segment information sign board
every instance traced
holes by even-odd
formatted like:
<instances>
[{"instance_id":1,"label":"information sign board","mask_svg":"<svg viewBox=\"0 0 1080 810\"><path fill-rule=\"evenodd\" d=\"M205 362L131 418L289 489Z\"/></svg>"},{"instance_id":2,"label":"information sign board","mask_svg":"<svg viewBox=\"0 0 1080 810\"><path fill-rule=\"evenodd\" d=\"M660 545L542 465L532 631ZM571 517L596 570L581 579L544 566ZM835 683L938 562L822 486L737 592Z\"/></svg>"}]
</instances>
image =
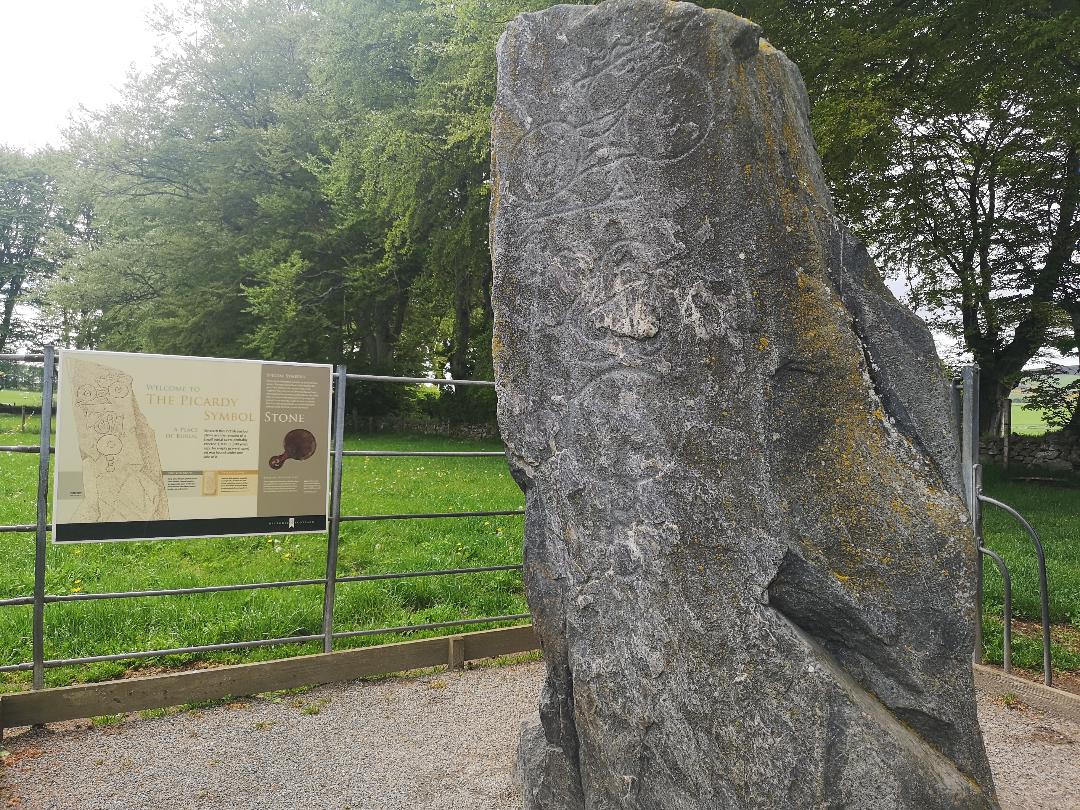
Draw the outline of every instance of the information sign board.
<instances>
[{"instance_id":1,"label":"information sign board","mask_svg":"<svg viewBox=\"0 0 1080 810\"><path fill-rule=\"evenodd\" d=\"M324 365L71 350L60 350L52 539L57 543L325 531L327 523L332 366Z\"/></svg>"}]
</instances>

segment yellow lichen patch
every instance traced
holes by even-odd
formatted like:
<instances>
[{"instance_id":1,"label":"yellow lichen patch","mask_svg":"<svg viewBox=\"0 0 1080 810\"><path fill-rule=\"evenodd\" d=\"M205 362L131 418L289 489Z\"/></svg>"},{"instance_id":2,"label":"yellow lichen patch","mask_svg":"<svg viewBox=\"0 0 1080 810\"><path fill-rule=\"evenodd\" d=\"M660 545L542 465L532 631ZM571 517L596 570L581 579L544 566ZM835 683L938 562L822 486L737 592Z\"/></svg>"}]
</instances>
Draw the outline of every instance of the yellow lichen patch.
<instances>
[{"instance_id":1,"label":"yellow lichen patch","mask_svg":"<svg viewBox=\"0 0 1080 810\"><path fill-rule=\"evenodd\" d=\"M785 115L782 125L783 139L795 164L799 163L798 159L802 154L802 145L790 116Z\"/></svg>"},{"instance_id":2,"label":"yellow lichen patch","mask_svg":"<svg viewBox=\"0 0 1080 810\"><path fill-rule=\"evenodd\" d=\"M873 411L874 418L881 422L885 422L885 414L883 410L879 407Z\"/></svg>"},{"instance_id":3,"label":"yellow lichen patch","mask_svg":"<svg viewBox=\"0 0 1080 810\"><path fill-rule=\"evenodd\" d=\"M793 303L794 353L805 363L821 369L823 376L798 394L819 433L816 448L806 456L804 487L807 493L817 493L815 506L837 539L824 548L831 569L865 587L888 589L887 577L882 576L877 550L868 545L887 532L896 519L888 519L872 506L876 492L892 491L905 474L900 462L890 450L882 424L874 420L865 390L860 348L852 334L843 327L844 320L835 307L834 296L826 282L799 271Z\"/></svg>"},{"instance_id":4,"label":"yellow lichen patch","mask_svg":"<svg viewBox=\"0 0 1080 810\"><path fill-rule=\"evenodd\" d=\"M503 349L503 344L498 335L493 335L492 340L492 360L497 361Z\"/></svg>"},{"instance_id":5,"label":"yellow lichen patch","mask_svg":"<svg viewBox=\"0 0 1080 810\"><path fill-rule=\"evenodd\" d=\"M766 351L769 347L770 343L767 337L762 336L758 342L758 351L762 352Z\"/></svg>"},{"instance_id":6,"label":"yellow lichen patch","mask_svg":"<svg viewBox=\"0 0 1080 810\"><path fill-rule=\"evenodd\" d=\"M747 180L751 179L753 172L753 168L752 164L748 163L744 167L744 175Z\"/></svg>"}]
</instances>

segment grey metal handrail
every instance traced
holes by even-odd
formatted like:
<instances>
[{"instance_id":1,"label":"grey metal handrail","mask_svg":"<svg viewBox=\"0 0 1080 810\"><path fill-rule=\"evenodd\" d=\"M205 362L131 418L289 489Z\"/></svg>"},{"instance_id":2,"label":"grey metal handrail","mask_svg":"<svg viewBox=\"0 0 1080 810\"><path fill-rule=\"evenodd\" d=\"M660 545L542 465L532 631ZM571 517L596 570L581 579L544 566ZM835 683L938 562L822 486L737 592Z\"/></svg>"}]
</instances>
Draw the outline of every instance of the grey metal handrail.
<instances>
[{"instance_id":1,"label":"grey metal handrail","mask_svg":"<svg viewBox=\"0 0 1080 810\"><path fill-rule=\"evenodd\" d=\"M495 387L494 381L447 378L407 377L386 376L382 375L356 374L347 374L348 379L369 382L383 382L409 385L418 384L427 384L443 386L472 386Z\"/></svg>"},{"instance_id":2,"label":"grey metal handrail","mask_svg":"<svg viewBox=\"0 0 1080 810\"><path fill-rule=\"evenodd\" d=\"M992 550L981 545L978 552L989 557L995 562L1003 581L1003 668L1006 673L1011 672L1011 661L1012 593L1010 572L1003 558Z\"/></svg>"},{"instance_id":3,"label":"grey metal handrail","mask_svg":"<svg viewBox=\"0 0 1080 810\"><path fill-rule=\"evenodd\" d=\"M326 585L325 577L310 579L247 583L135 591L46 594L43 601L48 604L116 599L157 597L245 591L275 588ZM503 571L521 571L521 563L463 568L377 573L335 577L338 583L364 582ZM33 605L33 595L0 599L0 607Z\"/></svg>"},{"instance_id":4,"label":"grey metal handrail","mask_svg":"<svg viewBox=\"0 0 1080 810\"><path fill-rule=\"evenodd\" d=\"M1044 685L1052 686L1051 644L1047 572L1046 574L1045 553L1041 539L1036 531L1023 515L1010 505L979 492L977 496L980 503L985 503L998 507L1015 518L1026 531L1036 551L1038 566L1041 610Z\"/></svg>"}]
</instances>

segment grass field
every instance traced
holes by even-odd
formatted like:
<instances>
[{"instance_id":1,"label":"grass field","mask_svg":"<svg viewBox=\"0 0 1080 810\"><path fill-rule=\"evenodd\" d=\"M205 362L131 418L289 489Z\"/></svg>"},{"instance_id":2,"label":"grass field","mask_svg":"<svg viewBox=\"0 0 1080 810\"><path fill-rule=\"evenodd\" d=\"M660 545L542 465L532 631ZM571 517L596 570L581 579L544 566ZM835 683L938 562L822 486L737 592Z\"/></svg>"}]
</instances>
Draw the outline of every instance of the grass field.
<instances>
[{"instance_id":1,"label":"grass field","mask_svg":"<svg viewBox=\"0 0 1080 810\"><path fill-rule=\"evenodd\" d=\"M321 632L322 590L318 585L285 589L56 604L46 608L46 656L62 658L316 633ZM49 546L47 582L48 593L123 591L323 577L325 570L325 535L312 535ZM520 508L524 500L501 458L352 458L344 461L343 510L347 515L418 512L489 511ZM342 529L338 572L343 575L520 563L523 521L520 516L495 517L345 523ZM338 585L335 631L379 628L527 612L519 572L509 571ZM37 455L7 454L0 457L0 523L33 523ZM31 535L0 534L0 598L32 593L34 542ZM30 660L30 607L0 607L0 665ZM186 655L148 662L101 663L83 667L46 670L49 685L114 677L131 668L184 665L194 658ZM347 448L446 450L502 449L497 443L384 436L349 438ZM199 657L220 662L248 661L318 651L310 643ZM24 688L26 673L0 675L0 689ZM0 444L37 443L34 434L0 433ZM342 647L384 643L395 637L383 635L337 642ZM12 426L12 417L1 417L0 427ZM434 633L413 633L411 639Z\"/></svg>"},{"instance_id":2,"label":"grass field","mask_svg":"<svg viewBox=\"0 0 1080 810\"><path fill-rule=\"evenodd\" d=\"M1026 435L1041 435L1046 433L1049 429L1040 410L1030 409L1025 405L1025 397L1024 382L1011 393L1012 403L1012 429L1014 433ZM1057 377L1058 383L1062 386L1068 385L1078 379L1077 375L1062 374Z\"/></svg>"},{"instance_id":3,"label":"grass field","mask_svg":"<svg viewBox=\"0 0 1080 810\"><path fill-rule=\"evenodd\" d=\"M46 608L46 655L60 658L317 633L321 627L321 587L57 604ZM323 577L325 535L96 544L49 548L47 586L50 593L102 592ZM346 514L519 509L523 499L500 458L347 458L342 498ZM523 524L520 516L348 523L342 527L339 575L520 563ZM518 571L339 584L335 630L367 629L527 612ZM999 471L987 471L986 491L1016 506L1030 518L1046 542L1052 592L1052 617L1068 636L1054 651L1056 667L1080 670L1080 646L1067 627L1080 628L1080 490L1007 480ZM987 509L987 543L1006 558L1013 575L1016 617L1038 621L1036 567L1026 536L1004 515ZM315 644L131 662L100 663L84 667L46 670L50 685L115 677L129 671L188 665L194 661L237 662L316 652ZM0 454L0 523L33 523L37 455ZM32 592L33 536L5 534L0 535L0 599ZM355 436L346 441L349 449L499 450L499 443L414 436ZM30 660L30 607L0 607L0 665ZM1001 584L991 566L986 577L986 629L988 658L1000 661ZM27 434L17 433L18 417L0 416L0 444L36 444L37 419L28 420ZM1014 632L1014 663L1034 668L1041 666L1037 636ZM27 687L29 673L0 675L0 691ZM338 642L341 647L383 643L396 638L385 635Z\"/></svg>"},{"instance_id":4,"label":"grass field","mask_svg":"<svg viewBox=\"0 0 1080 810\"><path fill-rule=\"evenodd\" d=\"M23 405L40 407L41 403L41 393L37 391L0 390L0 405L23 406Z\"/></svg>"},{"instance_id":5,"label":"grass field","mask_svg":"<svg viewBox=\"0 0 1080 810\"><path fill-rule=\"evenodd\" d=\"M1023 402L1014 399L1012 403L1012 433L1017 434L1038 436L1047 432L1049 428L1041 411L1027 408Z\"/></svg>"},{"instance_id":6,"label":"grass field","mask_svg":"<svg viewBox=\"0 0 1080 810\"><path fill-rule=\"evenodd\" d=\"M1009 480L1024 474L1012 468L1007 475L998 467L984 470L984 488L986 493L1011 505L1027 517L1041 537L1045 547L1049 585L1051 622L1060 627L1061 643L1053 645L1054 666L1071 671L1080 670L1080 476L1071 477L1070 486ZM1036 556L1028 536L1014 519L996 507L986 506L984 512L984 529L987 545L1005 559L1012 577L1014 617L1035 622L1040 621ZM986 562L984 607L987 654L989 660L1000 663L1002 627L1002 583L993 562ZM1013 662L1022 666L1041 670L1041 647L1037 633L1018 633L1014 630ZM1031 474L1046 478L1046 471Z\"/></svg>"}]
</instances>

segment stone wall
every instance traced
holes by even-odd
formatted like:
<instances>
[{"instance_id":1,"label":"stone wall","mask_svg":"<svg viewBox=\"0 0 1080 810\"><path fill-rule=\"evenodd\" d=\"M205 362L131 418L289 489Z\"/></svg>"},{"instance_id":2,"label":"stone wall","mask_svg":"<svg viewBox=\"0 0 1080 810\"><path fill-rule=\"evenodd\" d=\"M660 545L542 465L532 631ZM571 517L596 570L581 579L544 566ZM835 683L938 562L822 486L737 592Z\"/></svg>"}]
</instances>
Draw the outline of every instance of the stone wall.
<instances>
[{"instance_id":1,"label":"stone wall","mask_svg":"<svg viewBox=\"0 0 1080 810\"><path fill-rule=\"evenodd\" d=\"M1057 433L1040 436L1011 435L1009 450L1009 465L1038 468L1061 472L1080 472L1080 437L1064 433ZM1003 439L984 437L980 444L980 453L982 464L1001 464L1003 457Z\"/></svg>"}]
</instances>

